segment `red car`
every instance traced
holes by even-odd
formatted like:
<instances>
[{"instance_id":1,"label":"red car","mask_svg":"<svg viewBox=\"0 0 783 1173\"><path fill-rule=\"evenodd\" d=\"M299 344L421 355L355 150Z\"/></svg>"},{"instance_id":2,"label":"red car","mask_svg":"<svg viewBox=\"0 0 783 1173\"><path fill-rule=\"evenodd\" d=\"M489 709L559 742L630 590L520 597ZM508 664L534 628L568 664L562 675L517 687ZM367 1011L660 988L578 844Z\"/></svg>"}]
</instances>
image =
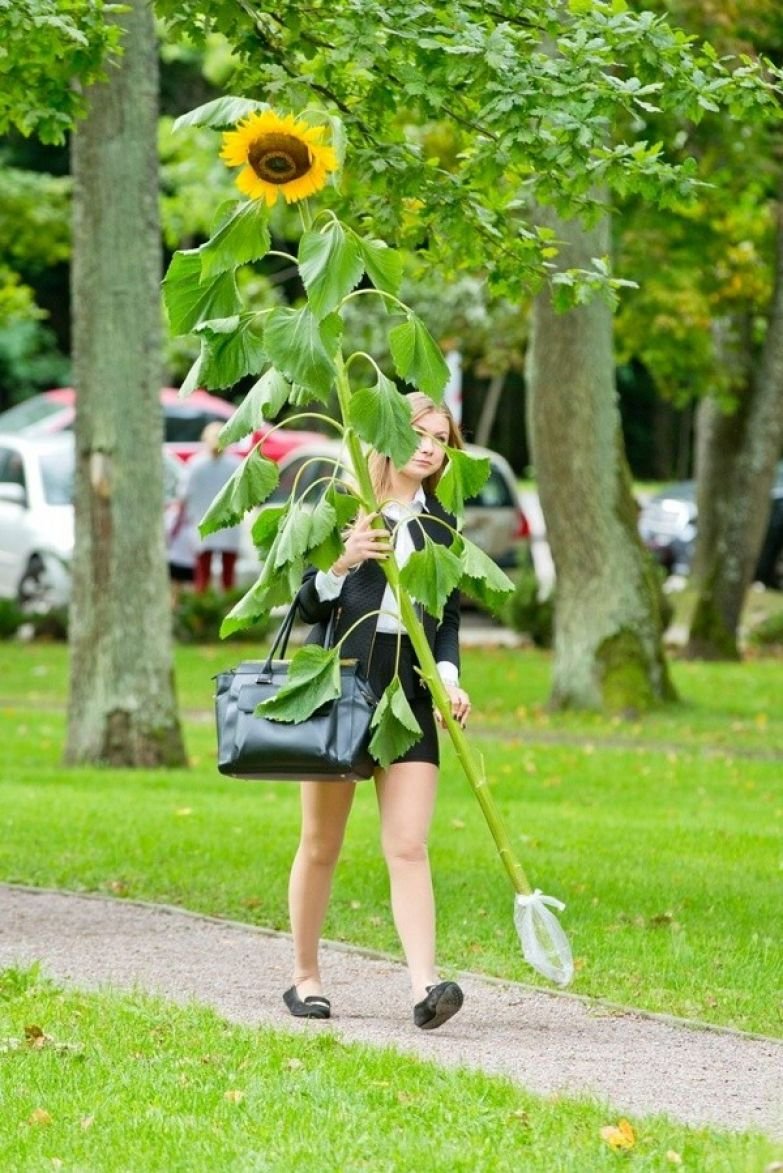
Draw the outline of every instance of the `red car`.
<instances>
[{"instance_id":1,"label":"red car","mask_svg":"<svg viewBox=\"0 0 783 1173\"><path fill-rule=\"evenodd\" d=\"M236 407L220 398L198 389L187 397L182 399L175 388L162 388L160 397L165 427L165 448L184 462L201 449L200 437L207 424L216 421L222 423L229 419ZM45 436L57 432L72 429L75 411L75 391L71 388L59 388L43 392L0 413L0 432L32 436ZM277 461L301 444L321 439L319 433L283 428L273 431L271 425L265 425L235 449L243 456L253 444L259 443L264 456Z\"/></svg>"}]
</instances>

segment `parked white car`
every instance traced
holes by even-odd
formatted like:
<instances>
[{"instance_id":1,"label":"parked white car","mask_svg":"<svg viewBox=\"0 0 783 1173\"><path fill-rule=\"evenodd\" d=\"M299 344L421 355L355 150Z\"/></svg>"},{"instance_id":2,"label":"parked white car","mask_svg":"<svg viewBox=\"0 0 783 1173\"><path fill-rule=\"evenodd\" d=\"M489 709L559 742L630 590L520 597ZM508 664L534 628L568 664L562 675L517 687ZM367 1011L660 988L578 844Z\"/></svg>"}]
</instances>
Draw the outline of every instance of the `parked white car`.
<instances>
[{"instance_id":1,"label":"parked white car","mask_svg":"<svg viewBox=\"0 0 783 1173\"><path fill-rule=\"evenodd\" d=\"M68 431L46 437L32 438L0 433L0 597L17 600L24 610L43 611L68 603L71 582L70 567L74 541L73 481L74 477L74 435ZM167 503L176 498L182 466L180 462L164 453L164 480Z\"/></svg>"}]
</instances>

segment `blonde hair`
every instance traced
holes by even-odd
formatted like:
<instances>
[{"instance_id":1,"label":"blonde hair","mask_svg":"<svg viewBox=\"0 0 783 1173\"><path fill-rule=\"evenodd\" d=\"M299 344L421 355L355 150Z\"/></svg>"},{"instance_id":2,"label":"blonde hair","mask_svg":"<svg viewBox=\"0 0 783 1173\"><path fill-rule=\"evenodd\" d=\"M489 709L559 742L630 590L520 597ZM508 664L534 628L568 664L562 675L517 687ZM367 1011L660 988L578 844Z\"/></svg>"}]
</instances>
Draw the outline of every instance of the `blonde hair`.
<instances>
[{"instance_id":1,"label":"blonde hair","mask_svg":"<svg viewBox=\"0 0 783 1173\"><path fill-rule=\"evenodd\" d=\"M464 443L460 430L451 412L445 403L437 403L422 392L416 391L403 396L410 408L411 422L414 426L418 420L433 411L443 416L448 424L448 447L463 449ZM392 489L391 476L392 461L390 457L372 450L368 457L368 468L376 496L381 502L388 497ZM445 467L445 463L438 470L426 478L423 482L424 491L429 495L433 494Z\"/></svg>"}]
</instances>

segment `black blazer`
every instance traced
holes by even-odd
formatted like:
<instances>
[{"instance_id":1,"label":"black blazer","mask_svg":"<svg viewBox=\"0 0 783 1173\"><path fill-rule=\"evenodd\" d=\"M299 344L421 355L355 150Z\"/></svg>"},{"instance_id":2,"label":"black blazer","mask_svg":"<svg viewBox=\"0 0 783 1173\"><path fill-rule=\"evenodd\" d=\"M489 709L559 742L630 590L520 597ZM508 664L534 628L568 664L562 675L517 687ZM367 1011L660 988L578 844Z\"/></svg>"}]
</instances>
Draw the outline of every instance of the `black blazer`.
<instances>
[{"instance_id":1,"label":"black blazer","mask_svg":"<svg viewBox=\"0 0 783 1173\"><path fill-rule=\"evenodd\" d=\"M315 585L316 567L309 568L305 573L299 595L299 613L305 622L316 625L306 642L324 644L327 624L333 610L337 608L335 640L340 638L364 614L368 619L356 627L343 644L342 654L346 658L357 658L366 672L378 616L369 614L380 608L387 581L378 563L368 559L345 578L340 595L335 600L323 601L319 599ZM459 643L460 606L459 592L456 588L448 598L440 622L417 604L428 642L436 660L450 662L460 669ZM433 496L426 495L424 512L409 527L415 549L423 549L425 533L432 541L448 545L452 540L452 533L436 519L441 519L454 528L456 521Z\"/></svg>"}]
</instances>

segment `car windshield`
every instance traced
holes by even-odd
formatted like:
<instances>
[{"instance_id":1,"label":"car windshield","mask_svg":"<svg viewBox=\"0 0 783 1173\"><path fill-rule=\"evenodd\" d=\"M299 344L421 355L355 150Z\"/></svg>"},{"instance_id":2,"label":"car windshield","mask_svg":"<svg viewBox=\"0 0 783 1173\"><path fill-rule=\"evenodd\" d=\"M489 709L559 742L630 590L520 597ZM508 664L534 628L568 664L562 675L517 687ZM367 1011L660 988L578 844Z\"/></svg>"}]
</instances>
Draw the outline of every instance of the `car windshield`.
<instances>
[{"instance_id":1,"label":"car windshield","mask_svg":"<svg viewBox=\"0 0 783 1173\"><path fill-rule=\"evenodd\" d=\"M63 404L53 401L42 396L35 396L0 413L0 432L12 433L38 430L37 426L45 423L50 417L63 411Z\"/></svg>"},{"instance_id":2,"label":"car windshield","mask_svg":"<svg viewBox=\"0 0 783 1173\"><path fill-rule=\"evenodd\" d=\"M503 475L497 467L493 465L488 478L477 495L466 500L464 504L468 507L493 508L506 508L515 505L510 489Z\"/></svg>"},{"instance_id":3,"label":"car windshield","mask_svg":"<svg viewBox=\"0 0 783 1173\"><path fill-rule=\"evenodd\" d=\"M71 504L73 499L74 467L74 450L71 446L60 450L45 453L41 458L41 475L45 500L50 505L64 505Z\"/></svg>"}]
</instances>

